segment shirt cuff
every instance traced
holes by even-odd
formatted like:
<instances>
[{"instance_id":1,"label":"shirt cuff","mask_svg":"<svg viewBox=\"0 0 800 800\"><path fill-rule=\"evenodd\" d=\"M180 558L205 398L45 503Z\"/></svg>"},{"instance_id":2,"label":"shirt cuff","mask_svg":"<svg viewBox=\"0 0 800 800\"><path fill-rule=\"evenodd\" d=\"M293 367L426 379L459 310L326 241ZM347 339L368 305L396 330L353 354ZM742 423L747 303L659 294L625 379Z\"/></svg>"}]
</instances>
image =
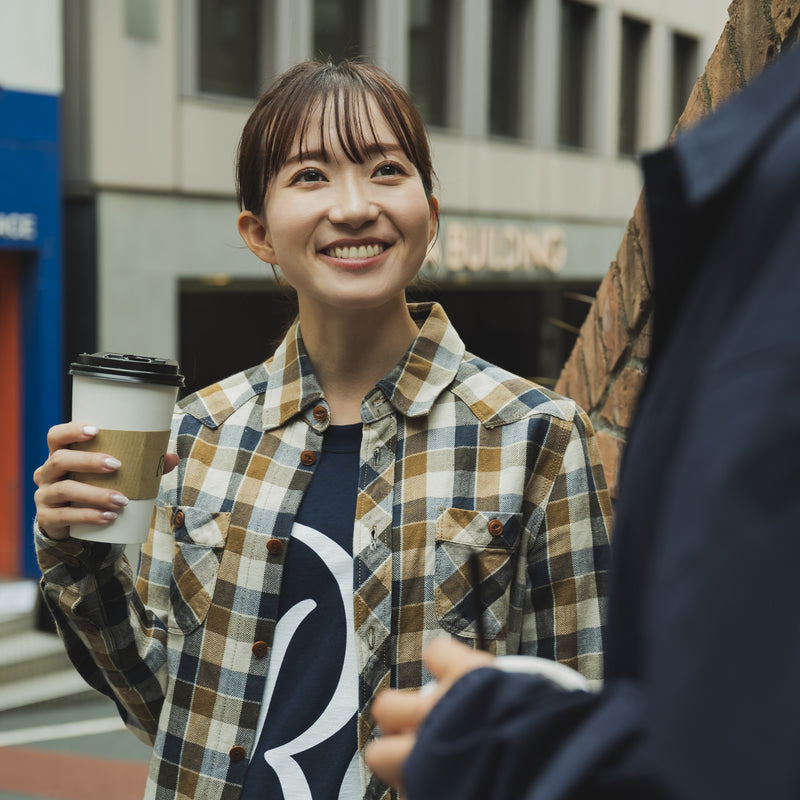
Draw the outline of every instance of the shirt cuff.
<instances>
[{"instance_id":1,"label":"shirt cuff","mask_svg":"<svg viewBox=\"0 0 800 800\"><path fill-rule=\"evenodd\" d=\"M35 548L39 565L45 580L59 584L70 583L88 572L95 572L117 560L124 552L125 545L85 541L71 537L61 540L50 539L39 527L36 518L33 523ZM59 568L67 567L69 575L64 575Z\"/></svg>"}]
</instances>

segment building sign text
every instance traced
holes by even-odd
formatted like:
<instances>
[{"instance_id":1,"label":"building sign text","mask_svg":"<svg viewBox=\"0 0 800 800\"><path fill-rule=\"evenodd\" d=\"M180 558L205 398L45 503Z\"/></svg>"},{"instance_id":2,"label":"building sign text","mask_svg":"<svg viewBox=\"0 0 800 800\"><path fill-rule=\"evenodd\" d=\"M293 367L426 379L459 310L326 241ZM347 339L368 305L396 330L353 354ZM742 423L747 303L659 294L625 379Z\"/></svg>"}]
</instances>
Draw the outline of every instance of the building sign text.
<instances>
[{"instance_id":1,"label":"building sign text","mask_svg":"<svg viewBox=\"0 0 800 800\"><path fill-rule=\"evenodd\" d=\"M431 262L440 264L450 273L514 273L528 276L540 270L552 273L559 273L567 262L566 232L560 227L551 227L534 229L521 224L461 221L450 220L444 225L439 238L429 258Z\"/></svg>"},{"instance_id":2,"label":"building sign text","mask_svg":"<svg viewBox=\"0 0 800 800\"><path fill-rule=\"evenodd\" d=\"M36 214L28 213L0 213L0 239L5 239L15 241L31 242L35 241L38 235L38 218Z\"/></svg>"}]
</instances>

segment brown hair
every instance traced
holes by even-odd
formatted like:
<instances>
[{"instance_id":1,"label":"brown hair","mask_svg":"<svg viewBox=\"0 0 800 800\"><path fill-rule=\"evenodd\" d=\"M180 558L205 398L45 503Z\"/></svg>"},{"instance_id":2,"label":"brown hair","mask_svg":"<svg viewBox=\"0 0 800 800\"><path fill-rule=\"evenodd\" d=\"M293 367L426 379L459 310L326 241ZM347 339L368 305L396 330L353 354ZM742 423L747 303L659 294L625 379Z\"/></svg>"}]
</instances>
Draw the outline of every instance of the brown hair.
<instances>
[{"instance_id":1,"label":"brown hair","mask_svg":"<svg viewBox=\"0 0 800 800\"><path fill-rule=\"evenodd\" d=\"M362 163L376 136L366 105L368 98L373 100L396 136L402 149L418 171L428 198L432 197L434 179L428 137L420 114L407 92L387 73L374 65L347 60L338 64L307 61L293 66L275 79L260 99L244 127L238 148L236 168L236 188L239 208L261 216L266 193L271 180L292 155L290 151L298 140L301 157L304 152L311 116L320 109L320 128L323 134L328 124L327 115L331 115L339 142L350 161ZM325 135L321 139L324 154Z\"/></svg>"}]
</instances>

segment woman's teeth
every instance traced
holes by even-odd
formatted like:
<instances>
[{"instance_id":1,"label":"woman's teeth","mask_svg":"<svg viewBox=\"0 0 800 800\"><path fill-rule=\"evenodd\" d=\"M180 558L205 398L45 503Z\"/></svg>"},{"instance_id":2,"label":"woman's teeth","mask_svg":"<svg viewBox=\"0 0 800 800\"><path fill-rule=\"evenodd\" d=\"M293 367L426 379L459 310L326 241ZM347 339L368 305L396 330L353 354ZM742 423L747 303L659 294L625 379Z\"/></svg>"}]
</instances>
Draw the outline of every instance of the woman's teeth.
<instances>
[{"instance_id":1,"label":"woman's teeth","mask_svg":"<svg viewBox=\"0 0 800 800\"><path fill-rule=\"evenodd\" d=\"M386 247L382 244L372 244L368 245L329 248L326 252L328 256L339 259L364 259L374 257L383 252Z\"/></svg>"}]
</instances>

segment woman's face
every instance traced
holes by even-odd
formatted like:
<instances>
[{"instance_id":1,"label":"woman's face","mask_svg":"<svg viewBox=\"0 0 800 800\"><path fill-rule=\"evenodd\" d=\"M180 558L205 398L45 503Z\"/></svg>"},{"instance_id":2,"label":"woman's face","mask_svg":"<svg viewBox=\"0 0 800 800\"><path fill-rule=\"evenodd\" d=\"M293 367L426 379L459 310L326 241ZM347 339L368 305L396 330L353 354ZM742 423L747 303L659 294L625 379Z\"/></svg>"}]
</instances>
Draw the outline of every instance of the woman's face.
<instances>
[{"instance_id":1,"label":"woman's face","mask_svg":"<svg viewBox=\"0 0 800 800\"><path fill-rule=\"evenodd\" d=\"M401 149L398 140L372 100L366 100L364 112L370 114L375 137L363 163L354 163L345 156L332 120L322 128L318 112L309 123L302 160L297 146L292 150L296 154L283 165L270 184L264 204L264 251L256 253L266 261L277 264L287 280L297 291L301 312L375 308L404 298L404 289L418 273L436 229L437 217L435 200L429 201L416 168Z\"/></svg>"}]
</instances>

